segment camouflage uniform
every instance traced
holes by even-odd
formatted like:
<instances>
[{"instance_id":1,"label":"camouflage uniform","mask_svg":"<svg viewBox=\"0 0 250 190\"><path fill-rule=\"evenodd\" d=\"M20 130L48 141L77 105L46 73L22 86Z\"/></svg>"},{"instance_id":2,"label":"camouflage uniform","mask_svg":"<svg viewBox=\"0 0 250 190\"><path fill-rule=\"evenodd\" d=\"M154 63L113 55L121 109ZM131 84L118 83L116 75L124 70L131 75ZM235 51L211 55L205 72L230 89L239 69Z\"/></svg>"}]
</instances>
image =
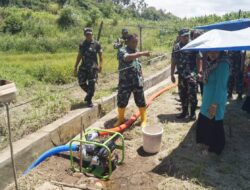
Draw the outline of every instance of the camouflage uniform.
<instances>
[{"instance_id":1,"label":"camouflage uniform","mask_svg":"<svg viewBox=\"0 0 250 190\"><path fill-rule=\"evenodd\" d=\"M131 54L136 52L136 50L132 50L128 47L124 47L124 48L119 49L118 55L119 65L119 72L120 70L119 77L118 93L117 98L118 102L117 104L119 108L124 108L127 106L131 93L133 93L135 102L138 107L145 107L146 105L144 94L143 85L143 78L142 74L141 65L138 59L138 58L130 62L126 62L125 59L128 54Z\"/></svg>"},{"instance_id":2,"label":"camouflage uniform","mask_svg":"<svg viewBox=\"0 0 250 190\"><path fill-rule=\"evenodd\" d=\"M172 59L173 63L177 66L178 78L178 86L180 99L182 104L182 108L183 112L188 112L188 107L190 102L191 108L191 112L194 113L197 106L197 101L198 103L197 96L197 78L196 57L197 52L187 51L179 51L184 45L180 43L177 43L174 48L172 54Z\"/></svg>"},{"instance_id":3,"label":"camouflage uniform","mask_svg":"<svg viewBox=\"0 0 250 190\"><path fill-rule=\"evenodd\" d=\"M235 52L229 52L229 56L231 60L231 74L229 78L228 87L228 92L229 96L233 96L232 95L234 88L235 85L236 87L236 93L240 95L244 94L243 93L243 88L244 80L243 82L244 76L244 75L242 67L242 62L243 56L241 51L237 51Z\"/></svg>"},{"instance_id":4,"label":"camouflage uniform","mask_svg":"<svg viewBox=\"0 0 250 190\"><path fill-rule=\"evenodd\" d=\"M95 83L97 82L98 74L98 63L97 54L101 52L102 52L102 50L101 46L97 41L93 40L90 43L86 40L80 44L79 48L79 52L82 56L82 62L79 68L78 74L78 78L79 84L83 90L87 93L87 95L85 99L87 101L91 101L92 97L94 96L95 88Z\"/></svg>"},{"instance_id":5,"label":"camouflage uniform","mask_svg":"<svg viewBox=\"0 0 250 190\"><path fill-rule=\"evenodd\" d=\"M126 45L128 34L128 29L124 28L122 30L122 36L119 38L117 40L114 44L114 49L118 49L118 50Z\"/></svg>"},{"instance_id":6,"label":"camouflage uniform","mask_svg":"<svg viewBox=\"0 0 250 190\"><path fill-rule=\"evenodd\" d=\"M122 37L118 39L117 40L114 44L114 49L119 49L125 46L126 40L127 40L126 37Z\"/></svg>"}]
</instances>

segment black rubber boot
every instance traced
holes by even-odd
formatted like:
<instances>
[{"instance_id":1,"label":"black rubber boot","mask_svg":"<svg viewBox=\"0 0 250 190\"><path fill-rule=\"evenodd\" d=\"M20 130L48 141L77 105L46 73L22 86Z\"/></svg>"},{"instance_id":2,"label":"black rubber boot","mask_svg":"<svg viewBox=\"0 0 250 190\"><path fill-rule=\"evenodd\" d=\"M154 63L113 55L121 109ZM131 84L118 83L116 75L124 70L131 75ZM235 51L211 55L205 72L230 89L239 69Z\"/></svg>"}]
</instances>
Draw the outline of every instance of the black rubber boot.
<instances>
[{"instance_id":1,"label":"black rubber boot","mask_svg":"<svg viewBox=\"0 0 250 190\"><path fill-rule=\"evenodd\" d=\"M93 106L93 104L91 100L89 101L87 101L87 106L90 108L94 107Z\"/></svg>"},{"instance_id":2,"label":"black rubber boot","mask_svg":"<svg viewBox=\"0 0 250 190\"><path fill-rule=\"evenodd\" d=\"M191 112L189 118L190 121L195 121L197 119L196 116L195 110L197 110L195 108L191 108Z\"/></svg>"},{"instance_id":3,"label":"black rubber boot","mask_svg":"<svg viewBox=\"0 0 250 190\"><path fill-rule=\"evenodd\" d=\"M183 109L182 113L177 116L176 118L179 119L183 119L187 117L188 116L188 112L187 109Z\"/></svg>"},{"instance_id":4,"label":"black rubber boot","mask_svg":"<svg viewBox=\"0 0 250 190\"><path fill-rule=\"evenodd\" d=\"M89 95L89 94L87 94L84 100L86 102L87 106L91 108L92 106L93 108L92 98L93 97Z\"/></svg>"}]
</instances>

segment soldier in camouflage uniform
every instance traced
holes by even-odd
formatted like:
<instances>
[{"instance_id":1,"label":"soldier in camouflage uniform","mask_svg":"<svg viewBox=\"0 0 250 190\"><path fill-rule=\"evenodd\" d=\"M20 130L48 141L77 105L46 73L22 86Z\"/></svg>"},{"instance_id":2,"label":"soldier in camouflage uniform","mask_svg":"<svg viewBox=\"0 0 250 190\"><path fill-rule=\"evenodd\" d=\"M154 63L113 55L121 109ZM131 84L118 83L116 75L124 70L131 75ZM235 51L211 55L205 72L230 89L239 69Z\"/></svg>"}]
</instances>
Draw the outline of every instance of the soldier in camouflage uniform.
<instances>
[{"instance_id":1,"label":"soldier in camouflage uniform","mask_svg":"<svg viewBox=\"0 0 250 190\"><path fill-rule=\"evenodd\" d=\"M203 94L203 89L202 70L203 63L206 59L206 54L203 52L198 52L197 55L196 59L197 65L197 74L198 72L197 79L197 83L200 88L200 92L202 96ZM192 30L190 36L192 41L193 40L194 40L204 33L202 30L201 30L196 29Z\"/></svg>"},{"instance_id":2,"label":"soldier in camouflage uniform","mask_svg":"<svg viewBox=\"0 0 250 190\"><path fill-rule=\"evenodd\" d=\"M234 86L236 86L236 92L238 95L238 100L242 100L243 88L244 80L243 82L245 56L245 52L237 51L236 51L229 52L229 56L231 60L231 74L229 78L228 87L228 99L231 99L233 94Z\"/></svg>"},{"instance_id":3,"label":"soldier in camouflage uniform","mask_svg":"<svg viewBox=\"0 0 250 190\"><path fill-rule=\"evenodd\" d=\"M144 95L143 84L143 78L142 74L141 65L138 59L143 56L150 56L149 52L138 52L137 49L138 40L136 34L132 35L129 35L127 39L127 46L120 49L118 53L119 67L119 77L118 92L117 99L118 111L119 115L118 116L118 120L114 126L118 126L124 122L125 109L128 104L129 98L133 92L135 103L139 108L141 115L141 126L144 127L146 126L146 104Z\"/></svg>"},{"instance_id":4,"label":"soldier in camouflage uniform","mask_svg":"<svg viewBox=\"0 0 250 190\"><path fill-rule=\"evenodd\" d=\"M196 116L195 112L197 105L197 67L196 63L197 53L193 51L180 51L180 49L186 45L189 41L189 30L187 29L183 29L179 31L180 41L180 42L175 45L173 49L172 55L171 72L171 78L172 82L175 82L175 78L174 74L175 70L175 67L177 67L178 77L178 83L179 95L181 100L182 108L182 113L176 117L179 119L182 119L187 117L188 115L190 120L195 120ZM190 103L191 107L190 111L191 109L190 115L188 111L189 105Z\"/></svg>"},{"instance_id":5,"label":"soldier in camouflage uniform","mask_svg":"<svg viewBox=\"0 0 250 190\"><path fill-rule=\"evenodd\" d=\"M101 46L98 42L93 39L93 33L91 28L85 28L84 30L84 34L86 38L83 42L81 42L79 47L79 51L75 65L75 69L74 71L76 76L78 76L78 81L80 86L87 94L84 100L87 104L88 107L93 107L92 98L94 95L95 89L95 85L97 81L98 76L98 72L101 72L102 68L102 50ZM99 55L99 61L100 63L98 65L98 60L97 55ZM78 70L78 66L81 61L81 64Z\"/></svg>"},{"instance_id":6,"label":"soldier in camouflage uniform","mask_svg":"<svg viewBox=\"0 0 250 190\"><path fill-rule=\"evenodd\" d=\"M119 49L125 46L127 42L127 38L129 34L128 33L128 29L124 28L123 30L122 28L122 36L118 39L117 40L114 44L114 49Z\"/></svg>"}]
</instances>

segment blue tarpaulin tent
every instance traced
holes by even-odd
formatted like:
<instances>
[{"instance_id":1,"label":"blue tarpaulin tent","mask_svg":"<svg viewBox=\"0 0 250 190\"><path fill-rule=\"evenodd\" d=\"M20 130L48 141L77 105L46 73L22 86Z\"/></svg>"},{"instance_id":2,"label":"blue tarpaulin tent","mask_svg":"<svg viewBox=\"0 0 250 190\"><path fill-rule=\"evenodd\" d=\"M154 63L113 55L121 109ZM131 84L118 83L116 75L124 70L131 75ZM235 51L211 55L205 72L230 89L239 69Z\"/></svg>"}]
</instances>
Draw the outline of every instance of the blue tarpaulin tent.
<instances>
[{"instance_id":1,"label":"blue tarpaulin tent","mask_svg":"<svg viewBox=\"0 0 250 190\"><path fill-rule=\"evenodd\" d=\"M228 21L217 23L209 25L200 26L196 27L196 29L207 30L211 30L216 29L232 31L239 30L250 27L250 19L246 18L245 19L241 19Z\"/></svg>"},{"instance_id":2,"label":"blue tarpaulin tent","mask_svg":"<svg viewBox=\"0 0 250 190\"><path fill-rule=\"evenodd\" d=\"M186 50L207 51L227 51L225 50L231 51L246 50L250 50L250 27L245 29L234 31L216 30L212 30L207 32L196 39L192 41L182 48L182 50Z\"/></svg>"}]
</instances>

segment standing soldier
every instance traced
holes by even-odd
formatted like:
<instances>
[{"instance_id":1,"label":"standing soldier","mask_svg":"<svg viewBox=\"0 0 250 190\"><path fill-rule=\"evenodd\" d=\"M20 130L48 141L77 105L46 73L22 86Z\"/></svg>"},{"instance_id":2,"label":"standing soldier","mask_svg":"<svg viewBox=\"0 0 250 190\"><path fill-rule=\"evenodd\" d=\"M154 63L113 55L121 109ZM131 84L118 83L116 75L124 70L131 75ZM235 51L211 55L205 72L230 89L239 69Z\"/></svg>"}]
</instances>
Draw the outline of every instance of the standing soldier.
<instances>
[{"instance_id":1,"label":"standing soldier","mask_svg":"<svg viewBox=\"0 0 250 190\"><path fill-rule=\"evenodd\" d=\"M244 80L243 82L245 58L246 54L245 52L238 51L232 52L234 51L228 53L231 60L231 74L229 78L228 89L228 99L231 99L233 94L234 86L236 86L236 92L238 95L237 99L240 100L242 100L243 88Z\"/></svg>"},{"instance_id":2,"label":"standing soldier","mask_svg":"<svg viewBox=\"0 0 250 190\"><path fill-rule=\"evenodd\" d=\"M201 67L203 67L203 63L206 59L206 54L203 52L198 52L197 55L196 59L197 65L197 74L198 72L197 79L197 86L198 84L200 88L200 92L202 96L203 94L203 81L202 77L203 71L202 73L203 68ZM203 31L201 30L195 29L191 31L191 36L190 34L191 40L195 40L197 38L204 33L203 32Z\"/></svg>"},{"instance_id":3,"label":"standing soldier","mask_svg":"<svg viewBox=\"0 0 250 190\"><path fill-rule=\"evenodd\" d=\"M114 44L114 49L119 49L125 46L127 42L127 38L129 34L128 33L128 29L124 28L123 30L122 28L122 36L119 38L117 40Z\"/></svg>"},{"instance_id":4,"label":"standing soldier","mask_svg":"<svg viewBox=\"0 0 250 190\"><path fill-rule=\"evenodd\" d=\"M196 54L198 53L191 51L180 51L182 47L184 47L189 41L189 30L187 29L183 29L179 31L179 36L180 42L175 45L173 49L172 55L171 72L171 79L174 84L175 80L176 82L174 74L176 66L177 67L178 77L178 83L179 95L181 100L182 108L182 113L176 117L179 119L183 119L188 117L189 120L196 120L196 116L195 112L197 105L197 75ZM189 115L189 102L191 106L190 113Z\"/></svg>"},{"instance_id":5,"label":"standing soldier","mask_svg":"<svg viewBox=\"0 0 250 190\"><path fill-rule=\"evenodd\" d=\"M150 53L148 51L144 52L138 52L137 49L138 41L137 36L134 34L128 36L127 41L127 46L120 49L118 53L119 67L119 76L118 93L117 97L118 103L117 101L118 109L118 120L114 126L118 126L124 122L125 110L129 100L131 93L133 93L135 102L139 108L141 116L141 127L145 127L147 118L146 113L146 104L144 95L143 84L143 78L142 74L141 65L138 59L143 56L150 56Z\"/></svg>"},{"instance_id":6,"label":"standing soldier","mask_svg":"<svg viewBox=\"0 0 250 190\"><path fill-rule=\"evenodd\" d=\"M94 95L95 89L95 84L97 81L98 76L98 72L102 72L102 65L103 61L102 56L102 50L101 46L98 42L93 39L93 32L91 28L85 28L84 30L84 34L86 39L82 42L80 43L78 56L77 57L74 70L76 76L78 76L79 85L87 94L84 100L87 104L88 107L93 107L92 99ZM98 61L97 54L99 55L99 61L100 63L98 65ZM78 66L81 61L81 64L78 70Z\"/></svg>"}]
</instances>

